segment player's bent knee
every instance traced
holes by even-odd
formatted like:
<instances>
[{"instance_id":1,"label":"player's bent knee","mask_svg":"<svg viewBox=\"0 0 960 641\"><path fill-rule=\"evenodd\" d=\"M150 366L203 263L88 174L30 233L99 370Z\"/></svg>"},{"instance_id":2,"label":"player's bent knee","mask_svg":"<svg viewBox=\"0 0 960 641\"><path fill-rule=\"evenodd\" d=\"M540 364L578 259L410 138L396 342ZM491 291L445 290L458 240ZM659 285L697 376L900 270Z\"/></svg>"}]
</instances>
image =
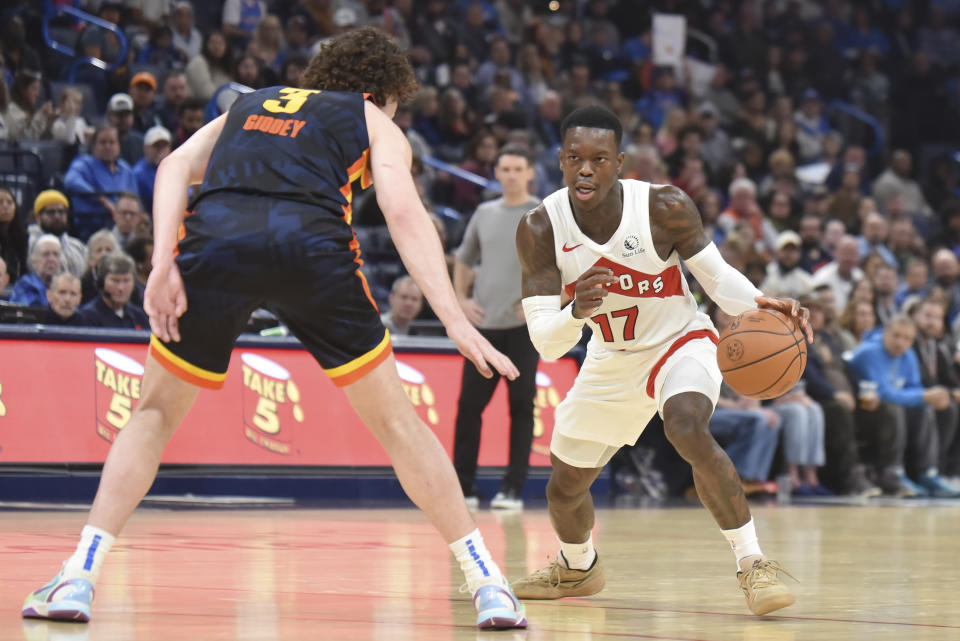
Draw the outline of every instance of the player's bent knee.
<instances>
[{"instance_id":1,"label":"player's bent knee","mask_svg":"<svg viewBox=\"0 0 960 641\"><path fill-rule=\"evenodd\" d=\"M587 492L600 471L592 468L576 468L561 461L553 456L553 469L546 489L547 497L550 502L560 502L577 501Z\"/></svg>"},{"instance_id":2,"label":"player's bent knee","mask_svg":"<svg viewBox=\"0 0 960 641\"><path fill-rule=\"evenodd\" d=\"M713 410L712 404L709 398L699 393L684 393L672 397L665 402L663 415L665 435L683 456L684 451L701 447L712 446L713 440L709 430L709 420Z\"/></svg>"}]
</instances>

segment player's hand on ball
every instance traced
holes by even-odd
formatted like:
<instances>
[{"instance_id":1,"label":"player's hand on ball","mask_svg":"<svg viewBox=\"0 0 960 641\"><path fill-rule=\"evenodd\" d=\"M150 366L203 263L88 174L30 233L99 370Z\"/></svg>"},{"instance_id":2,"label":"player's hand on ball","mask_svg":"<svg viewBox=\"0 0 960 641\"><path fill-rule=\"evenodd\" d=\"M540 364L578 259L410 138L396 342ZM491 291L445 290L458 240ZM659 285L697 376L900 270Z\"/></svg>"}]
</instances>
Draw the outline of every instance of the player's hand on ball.
<instances>
[{"instance_id":1,"label":"player's hand on ball","mask_svg":"<svg viewBox=\"0 0 960 641\"><path fill-rule=\"evenodd\" d=\"M804 333L806 335L808 342L813 342L813 333L808 321L809 317L809 310L801 305L797 300L789 298L778 298L763 296L757 296L755 301L761 309L766 308L778 311L791 318Z\"/></svg>"},{"instance_id":2,"label":"player's hand on ball","mask_svg":"<svg viewBox=\"0 0 960 641\"><path fill-rule=\"evenodd\" d=\"M572 313L575 318L587 318L601 305L605 296L609 293L607 288L616 281L611 270L605 267L593 266L581 275L576 284Z\"/></svg>"}]
</instances>

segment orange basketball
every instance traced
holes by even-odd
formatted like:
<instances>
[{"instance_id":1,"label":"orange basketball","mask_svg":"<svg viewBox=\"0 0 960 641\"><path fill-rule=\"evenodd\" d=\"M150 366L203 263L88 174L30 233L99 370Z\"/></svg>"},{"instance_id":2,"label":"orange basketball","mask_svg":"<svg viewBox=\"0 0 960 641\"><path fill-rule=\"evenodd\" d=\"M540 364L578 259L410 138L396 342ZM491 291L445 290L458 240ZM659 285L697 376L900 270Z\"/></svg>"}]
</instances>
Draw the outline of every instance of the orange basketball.
<instances>
[{"instance_id":1,"label":"orange basketball","mask_svg":"<svg viewBox=\"0 0 960 641\"><path fill-rule=\"evenodd\" d=\"M745 396L761 400L779 397L792 388L802 376L807 360L807 347L804 334L790 318L780 312L768 309L759 309L746 312L737 317L721 332L717 352L717 361L725 381L736 391Z\"/></svg>"}]
</instances>

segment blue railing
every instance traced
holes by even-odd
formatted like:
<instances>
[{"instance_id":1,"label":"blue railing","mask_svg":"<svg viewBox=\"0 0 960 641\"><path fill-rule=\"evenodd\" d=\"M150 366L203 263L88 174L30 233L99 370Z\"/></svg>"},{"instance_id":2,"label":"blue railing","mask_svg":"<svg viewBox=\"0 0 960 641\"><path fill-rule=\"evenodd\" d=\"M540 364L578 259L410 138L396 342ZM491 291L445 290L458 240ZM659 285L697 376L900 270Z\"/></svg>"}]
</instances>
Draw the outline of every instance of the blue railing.
<instances>
[{"instance_id":1,"label":"blue railing","mask_svg":"<svg viewBox=\"0 0 960 641\"><path fill-rule=\"evenodd\" d=\"M434 168L445 172L496 193L502 193L502 188L499 183L465 170L455 165L451 164L430 156L425 156L421 158L423 163Z\"/></svg>"},{"instance_id":2,"label":"blue railing","mask_svg":"<svg viewBox=\"0 0 960 641\"><path fill-rule=\"evenodd\" d=\"M45 0L44 5L43 34L46 46L75 60L68 73L68 82L74 82L78 70L84 66L91 66L106 71L111 71L125 64L127 49L127 39L122 30L116 25L84 11L69 6L59 7L55 6L51 0ZM98 58L86 56L80 57L74 49L53 39L50 34L50 21L60 15L68 15L76 18L81 21L111 32L117 37L120 44L120 50L115 61L108 62Z\"/></svg>"},{"instance_id":3,"label":"blue railing","mask_svg":"<svg viewBox=\"0 0 960 641\"><path fill-rule=\"evenodd\" d=\"M873 156L882 152L885 144L885 136L883 126L875 117L855 106L847 102L839 100L832 100L828 105L834 110L845 114L863 123L873 131L873 143L868 151L869 155Z\"/></svg>"}]
</instances>

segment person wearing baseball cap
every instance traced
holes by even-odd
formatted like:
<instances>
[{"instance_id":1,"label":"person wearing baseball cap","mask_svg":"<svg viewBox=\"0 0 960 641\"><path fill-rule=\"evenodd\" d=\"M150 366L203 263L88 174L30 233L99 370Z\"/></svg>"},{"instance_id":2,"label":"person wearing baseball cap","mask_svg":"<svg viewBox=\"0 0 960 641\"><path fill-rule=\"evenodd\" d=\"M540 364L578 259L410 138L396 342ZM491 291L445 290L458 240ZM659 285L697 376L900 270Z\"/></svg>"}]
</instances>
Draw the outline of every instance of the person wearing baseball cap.
<instances>
[{"instance_id":1,"label":"person wearing baseball cap","mask_svg":"<svg viewBox=\"0 0 960 641\"><path fill-rule=\"evenodd\" d=\"M132 97L125 93L116 93L108 101L106 117L108 123L116 128L119 140L121 157L131 165L139 161L143 154L143 135L133 129L134 117L134 103Z\"/></svg>"},{"instance_id":2,"label":"person wearing baseball cap","mask_svg":"<svg viewBox=\"0 0 960 641\"><path fill-rule=\"evenodd\" d=\"M135 176L139 195L145 210L152 215L153 191L155 178L158 166L162 159L171 152L172 136L169 130L161 126L154 126L147 131L144 140L142 152L143 156L132 169Z\"/></svg>"},{"instance_id":3,"label":"person wearing baseball cap","mask_svg":"<svg viewBox=\"0 0 960 641\"><path fill-rule=\"evenodd\" d=\"M133 111L134 115L133 129L143 134L146 130L155 125L162 124L157 115L154 103L157 87L157 80L152 73L145 71L140 71L131 78L129 89L134 105Z\"/></svg>"},{"instance_id":4,"label":"person wearing baseball cap","mask_svg":"<svg viewBox=\"0 0 960 641\"><path fill-rule=\"evenodd\" d=\"M786 230L778 234L775 245L775 259L767 265L767 275L760 288L766 295L799 298L812 292L812 276L799 266L801 256L802 240L798 233L792 230Z\"/></svg>"},{"instance_id":5,"label":"person wearing baseball cap","mask_svg":"<svg viewBox=\"0 0 960 641\"><path fill-rule=\"evenodd\" d=\"M45 234L55 236L61 243L60 259L62 268L79 277L86 270L87 258L86 246L80 240L68 234L70 209L70 204L65 194L58 190L49 189L40 192L35 199L33 209L37 222L28 226L28 252L32 252L34 246L38 238Z\"/></svg>"}]
</instances>

